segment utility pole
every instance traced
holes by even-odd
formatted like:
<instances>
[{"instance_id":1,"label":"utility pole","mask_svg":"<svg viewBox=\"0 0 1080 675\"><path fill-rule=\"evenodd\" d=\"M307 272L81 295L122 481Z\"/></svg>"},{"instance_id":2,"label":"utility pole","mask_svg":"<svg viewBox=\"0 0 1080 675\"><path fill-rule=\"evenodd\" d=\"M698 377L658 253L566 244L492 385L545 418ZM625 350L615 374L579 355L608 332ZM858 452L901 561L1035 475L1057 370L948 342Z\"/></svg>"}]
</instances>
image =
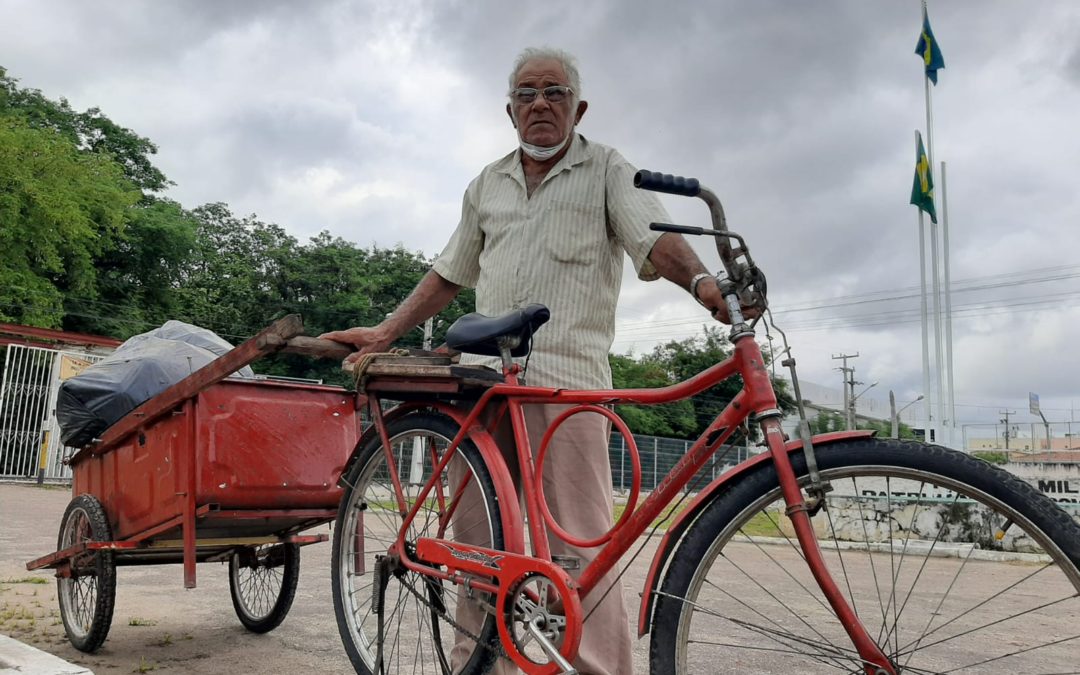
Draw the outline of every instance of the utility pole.
<instances>
[{"instance_id":1,"label":"utility pole","mask_svg":"<svg viewBox=\"0 0 1080 675\"><path fill-rule=\"evenodd\" d=\"M1005 450L1009 451L1009 439L1010 435L1009 420L1009 416L1017 413L1014 411L1005 410L998 413L1004 416L1001 421L1005 426L1004 436L1005 444Z\"/></svg>"},{"instance_id":2,"label":"utility pole","mask_svg":"<svg viewBox=\"0 0 1080 675\"><path fill-rule=\"evenodd\" d=\"M434 322L434 317L429 317L425 322L423 328L424 335L423 340L423 350L431 352Z\"/></svg>"},{"instance_id":3,"label":"utility pole","mask_svg":"<svg viewBox=\"0 0 1080 675\"><path fill-rule=\"evenodd\" d=\"M843 360L843 366L837 369L842 372L842 377L844 385L844 405L846 424L846 429L851 430L855 428L854 402L854 387L856 383L853 376L854 368L848 366L848 359L856 358L860 355L857 353L851 354L832 355L832 360Z\"/></svg>"}]
</instances>

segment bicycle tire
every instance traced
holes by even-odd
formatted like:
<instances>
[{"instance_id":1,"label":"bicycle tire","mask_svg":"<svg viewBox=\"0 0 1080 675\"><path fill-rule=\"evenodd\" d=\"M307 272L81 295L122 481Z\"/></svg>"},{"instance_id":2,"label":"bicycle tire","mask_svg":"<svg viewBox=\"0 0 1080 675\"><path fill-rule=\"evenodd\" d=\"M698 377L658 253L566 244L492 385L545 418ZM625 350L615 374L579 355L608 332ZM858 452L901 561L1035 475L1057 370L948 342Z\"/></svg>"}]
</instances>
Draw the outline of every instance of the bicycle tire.
<instances>
[{"instance_id":1,"label":"bicycle tire","mask_svg":"<svg viewBox=\"0 0 1080 675\"><path fill-rule=\"evenodd\" d=\"M494 599L474 591L471 598L464 597L464 589L401 569L387 575L385 625L382 657L387 672L439 673L486 673L500 653L496 618L481 606L494 606ZM393 501L394 493L386 471L387 454L377 434L367 440L343 480L347 487L340 504L333 542L331 570L335 613L341 638L357 674L373 675L378 654L378 623L372 609L374 598L371 580L377 555L386 554L386 547L400 528L402 517ZM423 411L396 418L386 425L398 473L410 508L432 472L430 443L435 442L441 455L460 427L446 415ZM472 441L464 438L450 464L461 461L470 481L468 490L473 498L472 506L453 512L453 529L467 521L472 543L499 550L505 548L499 506L490 472ZM425 505L412 524L407 540L412 543L420 536L437 536L438 515ZM420 483L406 482L414 439L419 437L424 461ZM474 641L442 616L450 616L456 624L467 607L480 614L480 626L469 624ZM450 478L444 475L445 485L450 486ZM356 536L362 523L363 537Z\"/></svg>"},{"instance_id":2,"label":"bicycle tire","mask_svg":"<svg viewBox=\"0 0 1080 675\"><path fill-rule=\"evenodd\" d=\"M1075 670L1080 606L1080 528L1059 506L1014 475L988 463L946 448L913 442L870 438L843 441L815 448L820 470L834 488L814 524L833 577L871 635L902 673L951 672L1071 672ZM809 573L793 535L786 531L776 471L768 461L727 488L702 512L681 541L665 576L656 605L650 649L651 672L863 672L861 662ZM791 458L801 482L806 483L805 459L797 452Z\"/></svg>"},{"instance_id":3,"label":"bicycle tire","mask_svg":"<svg viewBox=\"0 0 1080 675\"><path fill-rule=\"evenodd\" d=\"M229 585L233 606L238 618L247 630L256 633L266 633L280 625L291 609L298 583L300 567L299 545L283 543L252 547L255 558L254 565L242 565L242 553L236 552L229 558ZM270 555L281 558L272 561Z\"/></svg>"},{"instance_id":4,"label":"bicycle tire","mask_svg":"<svg viewBox=\"0 0 1080 675\"><path fill-rule=\"evenodd\" d=\"M71 576L57 578L57 591L61 617L68 639L75 648L85 653L93 653L104 643L110 629L115 603L116 569L113 551L105 549L80 553L71 559ZM112 540L111 529L105 512L99 501L90 494L82 494L71 500L62 518L58 539L58 550L62 550L83 542Z\"/></svg>"}]
</instances>

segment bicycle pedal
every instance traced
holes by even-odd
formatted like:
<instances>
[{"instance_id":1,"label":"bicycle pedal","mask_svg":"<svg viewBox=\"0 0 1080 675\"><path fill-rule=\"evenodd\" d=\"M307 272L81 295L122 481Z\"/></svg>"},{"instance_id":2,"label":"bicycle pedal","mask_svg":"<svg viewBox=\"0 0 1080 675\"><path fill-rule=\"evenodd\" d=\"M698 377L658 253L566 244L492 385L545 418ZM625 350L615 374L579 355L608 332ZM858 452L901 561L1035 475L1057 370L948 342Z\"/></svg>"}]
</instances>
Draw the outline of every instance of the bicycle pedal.
<instances>
[{"instance_id":1,"label":"bicycle pedal","mask_svg":"<svg viewBox=\"0 0 1080 675\"><path fill-rule=\"evenodd\" d=\"M578 570L581 566L581 560L578 556L560 555L552 555L552 562L565 570Z\"/></svg>"}]
</instances>

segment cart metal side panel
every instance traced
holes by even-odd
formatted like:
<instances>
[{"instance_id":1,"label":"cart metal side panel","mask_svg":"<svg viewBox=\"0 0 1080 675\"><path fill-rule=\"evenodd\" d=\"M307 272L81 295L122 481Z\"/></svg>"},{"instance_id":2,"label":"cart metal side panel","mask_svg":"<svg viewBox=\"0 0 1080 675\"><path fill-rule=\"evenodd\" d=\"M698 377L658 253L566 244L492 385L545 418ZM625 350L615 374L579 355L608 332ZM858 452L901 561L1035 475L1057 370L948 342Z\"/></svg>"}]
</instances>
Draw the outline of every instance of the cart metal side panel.
<instances>
[{"instance_id":1,"label":"cart metal side panel","mask_svg":"<svg viewBox=\"0 0 1080 675\"><path fill-rule=\"evenodd\" d=\"M222 382L200 393L197 400L196 440L199 456L196 478L196 501L200 504L214 504L223 509L336 508L343 491L335 484L359 436L358 419L352 397L335 388L231 380Z\"/></svg>"},{"instance_id":2,"label":"cart metal side panel","mask_svg":"<svg viewBox=\"0 0 1080 675\"><path fill-rule=\"evenodd\" d=\"M123 539L181 515L185 502L188 480L187 465L194 457L191 420L194 406L190 399L171 414L126 437L110 451L75 464L73 476L73 495L91 493L101 502L109 519L114 538Z\"/></svg>"},{"instance_id":3,"label":"cart metal side panel","mask_svg":"<svg viewBox=\"0 0 1080 675\"><path fill-rule=\"evenodd\" d=\"M303 510L336 509L342 490L335 483L361 432L352 394L336 387L237 379L221 381L197 394L166 415L129 434L97 454L85 456L73 466L73 494L90 493L100 500L109 519L114 540L176 537L185 522L194 526L198 513L249 511L264 512L265 518L252 518L256 513L206 523L214 537L240 533L245 536L281 531L314 518ZM182 533L194 543L195 527ZM281 511L302 510L292 515Z\"/></svg>"}]
</instances>

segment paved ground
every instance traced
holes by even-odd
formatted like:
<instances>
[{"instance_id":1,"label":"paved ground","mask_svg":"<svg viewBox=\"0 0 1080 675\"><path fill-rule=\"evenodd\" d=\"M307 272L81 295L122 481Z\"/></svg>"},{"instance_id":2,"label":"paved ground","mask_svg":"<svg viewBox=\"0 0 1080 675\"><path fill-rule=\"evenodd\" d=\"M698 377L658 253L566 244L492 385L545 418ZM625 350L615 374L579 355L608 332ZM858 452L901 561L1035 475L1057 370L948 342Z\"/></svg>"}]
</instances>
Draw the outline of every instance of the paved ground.
<instances>
[{"instance_id":1,"label":"paved ground","mask_svg":"<svg viewBox=\"0 0 1080 675\"><path fill-rule=\"evenodd\" d=\"M109 638L94 656L78 652L68 644L59 616L54 579L48 571L27 573L25 562L54 551L59 523L70 497L69 490L0 483L0 632L102 674L115 673L352 673L341 644L332 607L329 565L331 547L328 542L303 548L300 581L292 611L279 628L262 636L243 630L231 606L226 565L206 564L198 566L198 589L184 590L181 565L118 568L116 608ZM1040 635L1059 644L1047 654L1027 655L1006 669L1001 661L966 672L1076 672L1076 645L1080 643L1080 598L1070 593L1063 604L1041 598L1042 587L1060 589L1046 573L1038 577L1039 583L1016 600L1049 607L1047 613L1021 616L1023 637L1015 635L1012 628L983 636L983 630L963 646L972 651L971 664L984 656L1022 649L1019 638ZM731 651L732 627L705 614L693 635L698 641L690 666L701 673L790 672L771 651ZM950 593L950 601L967 608L982 602L989 589L1012 587L1012 578L1030 577L1039 565L989 557L967 565L975 583ZM761 565L760 547L746 543L726 551L725 560L738 562L742 552L755 556L739 570L750 569L754 581L775 588L800 616L809 617L825 605L811 602L804 591L779 592L788 580L769 565ZM634 622L643 578L655 546L649 545L627 573L623 591ZM940 577L942 585L951 585L958 558L945 558L925 566L909 564L905 573ZM722 593L726 599L751 587L733 572L716 578L704 595ZM771 546L768 555L786 559L791 580L808 575L794 550ZM635 643L635 672L647 673L647 639ZM856 587L872 583L871 576L853 573L850 583ZM738 606L719 597L714 605L727 607L725 613L737 614ZM941 605L934 595L927 609L935 614ZM702 651L699 645L716 645L716 651ZM913 613L918 600L903 603ZM908 588L902 576L897 587ZM879 569L892 569L884 560ZM804 589L814 582L803 578ZM860 597L874 597L864 589Z\"/></svg>"},{"instance_id":2,"label":"paved ground","mask_svg":"<svg viewBox=\"0 0 1080 675\"><path fill-rule=\"evenodd\" d=\"M70 497L69 489L33 487L0 483L0 632L101 674L135 672L208 674L231 673L353 673L338 636L332 604L329 565L331 546L329 542L302 548L300 581L292 610L282 625L264 636L246 632L237 619L230 600L227 565L199 564L197 589L184 590L181 565L165 565L118 568L116 607L109 637L98 653L89 656L74 649L67 640L59 616L54 579L49 571L26 572L25 562L54 551L60 521ZM651 554L651 545L631 570L624 592L634 618L644 573ZM647 672L648 639L637 642L635 672Z\"/></svg>"}]
</instances>

